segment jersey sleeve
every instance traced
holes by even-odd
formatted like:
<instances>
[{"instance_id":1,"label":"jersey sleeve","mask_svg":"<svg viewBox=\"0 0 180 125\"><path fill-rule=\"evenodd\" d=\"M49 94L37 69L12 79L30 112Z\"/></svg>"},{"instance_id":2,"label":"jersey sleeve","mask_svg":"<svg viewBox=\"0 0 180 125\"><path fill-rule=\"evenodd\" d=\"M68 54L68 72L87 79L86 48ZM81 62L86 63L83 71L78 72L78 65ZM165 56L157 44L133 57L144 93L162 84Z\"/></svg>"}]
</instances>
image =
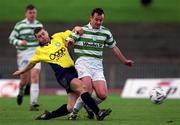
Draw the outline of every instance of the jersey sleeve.
<instances>
[{"instance_id":1,"label":"jersey sleeve","mask_svg":"<svg viewBox=\"0 0 180 125\"><path fill-rule=\"evenodd\" d=\"M72 31L68 30L66 30L66 31L62 33L62 37L64 41L72 34Z\"/></svg>"},{"instance_id":2,"label":"jersey sleeve","mask_svg":"<svg viewBox=\"0 0 180 125\"><path fill-rule=\"evenodd\" d=\"M19 23L17 23L14 27L9 37L9 41L11 45L12 44L16 46L18 46L20 44L21 40L19 38L18 40L19 34L19 30L18 26L19 28Z\"/></svg>"},{"instance_id":3,"label":"jersey sleeve","mask_svg":"<svg viewBox=\"0 0 180 125\"><path fill-rule=\"evenodd\" d=\"M62 39L65 43L65 41L72 33L72 31L68 30L67 30L64 32L55 33L55 34L51 37L56 38Z\"/></svg>"},{"instance_id":4,"label":"jersey sleeve","mask_svg":"<svg viewBox=\"0 0 180 125\"><path fill-rule=\"evenodd\" d=\"M78 34L75 32L74 32L70 34L68 38L67 36L67 40L70 39L74 39L72 40L77 41L79 38L80 37L79 34Z\"/></svg>"},{"instance_id":5,"label":"jersey sleeve","mask_svg":"<svg viewBox=\"0 0 180 125\"><path fill-rule=\"evenodd\" d=\"M113 37L111 32L109 31L107 35L107 38L105 42L105 46L111 48L115 47L116 46L116 42Z\"/></svg>"}]
</instances>

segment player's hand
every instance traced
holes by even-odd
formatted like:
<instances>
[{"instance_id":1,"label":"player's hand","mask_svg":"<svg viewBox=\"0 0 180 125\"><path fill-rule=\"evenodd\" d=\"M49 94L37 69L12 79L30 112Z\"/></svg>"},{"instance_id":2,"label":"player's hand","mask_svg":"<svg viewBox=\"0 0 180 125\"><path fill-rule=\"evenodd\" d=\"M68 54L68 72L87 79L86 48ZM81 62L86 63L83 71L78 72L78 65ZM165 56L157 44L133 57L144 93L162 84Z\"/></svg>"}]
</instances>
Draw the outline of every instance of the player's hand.
<instances>
[{"instance_id":1,"label":"player's hand","mask_svg":"<svg viewBox=\"0 0 180 125\"><path fill-rule=\"evenodd\" d=\"M78 26L74 27L74 29L72 31L80 35L82 35L84 32L83 28L79 26Z\"/></svg>"},{"instance_id":2,"label":"player's hand","mask_svg":"<svg viewBox=\"0 0 180 125\"><path fill-rule=\"evenodd\" d=\"M125 63L125 65L130 66L132 66L134 63L134 61L130 60L126 60Z\"/></svg>"},{"instance_id":3,"label":"player's hand","mask_svg":"<svg viewBox=\"0 0 180 125\"><path fill-rule=\"evenodd\" d=\"M76 42L72 39L67 39L65 43L66 48L67 47L75 43Z\"/></svg>"},{"instance_id":4,"label":"player's hand","mask_svg":"<svg viewBox=\"0 0 180 125\"><path fill-rule=\"evenodd\" d=\"M27 45L28 42L25 40L21 40L20 45L24 46Z\"/></svg>"},{"instance_id":5,"label":"player's hand","mask_svg":"<svg viewBox=\"0 0 180 125\"><path fill-rule=\"evenodd\" d=\"M19 75L23 73L22 72L21 70L18 70L13 73L14 77L15 75Z\"/></svg>"}]
</instances>

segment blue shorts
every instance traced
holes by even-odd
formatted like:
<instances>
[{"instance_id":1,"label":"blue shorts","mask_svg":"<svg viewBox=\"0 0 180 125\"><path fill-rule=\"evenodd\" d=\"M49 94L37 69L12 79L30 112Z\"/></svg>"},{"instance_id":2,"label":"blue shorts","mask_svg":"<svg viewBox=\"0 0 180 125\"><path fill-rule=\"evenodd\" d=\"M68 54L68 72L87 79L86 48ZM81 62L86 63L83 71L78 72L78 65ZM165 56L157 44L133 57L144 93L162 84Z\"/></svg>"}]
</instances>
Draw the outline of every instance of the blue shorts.
<instances>
[{"instance_id":1,"label":"blue shorts","mask_svg":"<svg viewBox=\"0 0 180 125\"><path fill-rule=\"evenodd\" d=\"M67 93L72 92L71 88L70 87L71 80L75 78L78 78L78 75L76 70L74 66L66 68L64 68L57 64L49 63L53 70L54 70L56 78L59 84L65 89L66 89Z\"/></svg>"}]
</instances>

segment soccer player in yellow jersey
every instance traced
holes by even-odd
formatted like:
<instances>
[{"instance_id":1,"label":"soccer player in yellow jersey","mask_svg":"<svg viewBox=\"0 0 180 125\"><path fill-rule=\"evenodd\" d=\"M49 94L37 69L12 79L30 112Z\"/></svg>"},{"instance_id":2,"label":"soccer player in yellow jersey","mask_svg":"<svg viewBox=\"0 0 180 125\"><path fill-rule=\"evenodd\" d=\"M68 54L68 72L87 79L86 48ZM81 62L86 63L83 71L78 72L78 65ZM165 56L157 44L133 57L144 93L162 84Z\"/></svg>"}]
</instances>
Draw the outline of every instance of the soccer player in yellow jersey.
<instances>
[{"instance_id":1,"label":"soccer player in yellow jersey","mask_svg":"<svg viewBox=\"0 0 180 125\"><path fill-rule=\"evenodd\" d=\"M78 79L78 76L74 66L74 63L69 54L65 44L66 40L66 38L73 32L69 31L68 31L57 33L50 37L47 31L41 27L39 27L34 30L35 35L39 42L40 47L37 47L37 48L34 54L27 67L21 70L18 70L12 74L17 75L19 75L28 71L34 67L36 63L41 62L48 62L54 71L58 82L62 87L66 89L68 97L68 99L67 104L64 104L57 109L51 112L47 111L46 111L42 114L35 119L37 120L46 120L66 115L70 113L75 103L77 98L80 96L83 101L88 107L92 109L92 110L96 115L97 120L102 120L108 115L111 113L111 109L105 109L101 110L96 104L88 92L84 89L82 81Z\"/></svg>"}]
</instances>

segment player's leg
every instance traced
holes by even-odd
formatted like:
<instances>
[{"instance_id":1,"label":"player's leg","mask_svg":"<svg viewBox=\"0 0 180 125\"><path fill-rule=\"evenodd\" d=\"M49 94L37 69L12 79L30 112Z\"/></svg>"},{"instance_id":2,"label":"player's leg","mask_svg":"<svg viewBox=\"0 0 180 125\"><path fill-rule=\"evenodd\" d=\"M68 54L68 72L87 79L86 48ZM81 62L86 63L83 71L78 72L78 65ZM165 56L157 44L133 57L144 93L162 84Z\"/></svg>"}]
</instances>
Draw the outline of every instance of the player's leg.
<instances>
[{"instance_id":1,"label":"player's leg","mask_svg":"<svg viewBox=\"0 0 180 125\"><path fill-rule=\"evenodd\" d=\"M98 64L97 68L99 65L99 68L93 70L93 74L92 78L93 80L92 84L93 82L93 87L96 94L96 96L93 96L93 97L97 104L101 103L101 102L107 98L108 93L106 81L104 76L103 69L102 65L100 65L97 61L97 66Z\"/></svg>"},{"instance_id":2,"label":"player's leg","mask_svg":"<svg viewBox=\"0 0 180 125\"><path fill-rule=\"evenodd\" d=\"M96 94L96 96L93 96L93 98L96 102L98 104L105 100L107 98L108 92L106 82L103 80L96 80L98 81L93 81L93 87Z\"/></svg>"},{"instance_id":3,"label":"player's leg","mask_svg":"<svg viewBox=\"0 0 180 125\"><path fill-rule=\"evenodd\" d=\"M88 117L90 119L94 119L94 114L92 110L87 106L85 105L80 96L76 101L75 105L74 105L73 109L68 118L70 120L75 120L77 118L78 114L78 113L83 106L88 114L87 118Z\"/></svg>"},{"instance_id":4,"label":"player's leg","mask_svg":"<svg viewBox=\"0 0 180 125\"><path fill-rule=\"evenodd\" d=\"M106 84L104 80L96 80L98 81L93 81L93 87L96 94L97 95L92 95L92 97L96 103L97 104L99 104L106 99L108 92ZM91 109L89 109L85 104L84 106L88 114L88 118L91 119L95 118L94 117L94 115Z\"/></svg>"},{"instance_id":5,"label":"player's leg","mask_svg":"<svg viewBox=\"0 0 180 125\"><path fill-rule=\"evenodd\" d=\"M71 120L75 120L77 118L79 110L83 107L84 104L80 96L79 99L78 97L73 107L72 111L69 115L68 119Z\"/></svg>"},{"instance_id":6,"label":"player's leg","mask_svg":"<svg viewBox=\"0 0 180 125\"><path fill-rule=\"evenodd\" d=\"M76 98L77 99L79 95L75 94L77 93L72 92L68 93L67 97L68 95L68 100L67 104L62 105L62 106L55 110L51 112L51 117L54 118L64 116L70 113L71 112L75 102L76 102Z\"/></svg>"},{"instance_id":7,"label":"player's leg","mask_svg":"<svg viewBox=\"0 0 180 125\"><path fill-rule=\"evenodd\" d=\"M100 110L99 108L91 97L89 93L85 91L82 81L77 78L78 76L76 71L74 67L66 68L62 68L62 67L55 64L51 64L52 67L56 72L57 70L59 74L56 73L56 77L59 83L67 90L71 90L76 93L76 94L81 96L81 98L86 105L93 110L94 113L96 114L97 120L102 120L108 115L111 113L111 109ZM45 115L43 114L37 118L39 120L41 120L41 117L46 116L50 113L48 113L45 112ZM59 108L66 110L67 112L67 107L66 105L62 105L64 106ZM63 72L64 71L62 76L61 74L62 70ZM38 118L40 117L40 119Z\"/></svg>"},{"instance_id":8,"label":"player's leg","mask_svg":"<svg viewBox=\"0 0 180 125\"><path fill-rule=\"evenodd\" d=\"M92 70L93 74L92 72L93 75L92 76L93 81L92 83L94 90L96 94L97 95L92 95L92 97L96 103L97 104L101 103L104 99L105 100L108 94L108 92L105 78L101 67L100 69L95 70L97 69ZM91 119L95 118L94 117L94 113L93 115L92 109L91 111L86 105L84 105L86 110L88 114L88 118Z\"/></svg>"},{"instance_id":9,"label":"player's leg","mask_svg":"<svg viewBox=\"0 0 180 125\"><path fill-rule=\"evenodd\" d=\"M26 85L28 84L29 80L30 77L29 72L27 72L25 73L20 75L20 81L19 88L19 92L17 96L17 104L20 105L22 104L23 100L24 93Z\"/></svg>"},{"instance_id":10,"label":"player's leg","mask_svg":"<svg viewBox=\"0 0 180 125\"><path fill-rule=\"evenodd\" d=\"M90 76L86 76L82 78L79 79L82 81L82 82L84 86L84 89L90 93L88 94L92 94L93 91L92 80Z\"/></svg>"},{"instance_id":11,"label":"player's leg","mask_svg":"<svg viewBox=\"0 0 180 125\"><path fill-rule=\"evenodd\" d=\"M97 104L101 103L107 96L107 89L106 82L103 71L102 63L98 61L95 60L94 63L94 68L91 69L92 79L93 82L92 83L93 88L96 93L96 95L92 95L92 97L96 103ZM95 118L94 117L94 115L92 111L86 106L85 108L88 114L88 118L91 119ZM99 89L100 88L102 89ZM97 95L99 96L96 96Z\"/></svg>"},{"instance_id":12,"label":"player's leg","mask_svg":"<svg viewBox=\"0 0 180 125\"><path fill-rule=\"evenodd\" d=\"M40 70L41 66L40 63L37 63L35 67L32 69L31 70L31 80L30 95L30 111L38 111L38 108L36 108L40 105L38 103L39 89L39 82Z\"/></svg>"},{"instance_id":13,"label":"player's leg","mask_svg":"<svg viewBox=\"0 0 180 125\"><path fill-rule=\"evenodd\" d=\"M78 95L79 93L81 98L85 104L86 105L96 114L97 120L103 120L106 116L110 114L112 110L110 109L100 110L99 108L89 93L86 91L85 90L83 87L83 85L82 81L76 78L74 78L73 80L72 78L70 85L71 89L77 93Z\"/></svg>"},{"instance_id":14,"label":"player's leg","mask_svg":"<svg viewBox=\"0 0 180 125\"><path fill-rule=\"evenodd\" d=\"M28 72L25 73L20 75L20 81L19 88L19 92L17 96L17 104L20 105L22 104L23 100L24 93L26 85L29 83L30 73ZM27 66L28 62L28 60L26 58L26 53L24 52L19 52L17 56L17 61L18 69L22 69Z\"/></svg>"},{"instance_id":15,"label":"player's leg","mask_svg":"<svg viewBox=\"0 0 180 125\"><path fill-rule=\"evenodd\" d=\"M88 118L93 119L94 118L94 114L88 110L87 111L87 106L86 108L81 98L79 97L76 101L75 106L74 104L73 110L70 115L69 118L71 120L75 120L77 116L78 113L83 106L84 106L88 114ZM93 90L92 85L91 81L92 83L92 81L90 76L86 76L82 78L81 79L81 80L84 86L84 89L90 93L91 96Z\"/></svg>"},{"instance_id":16,"label":"player's leg","mask_svg":"<svg viewBox=\"0 0 180 125\"><path fill-rule=\"evenodd\" d=\"M64 88L65 88L68 94L68 104L64 104L57 109L51 112L46 111L41 115L36 118L36 120L44 120L53 118L65 115L69 113L71 111L72 111L73 106L77 98L80 94L81 93L76 93L75 95L70 86L70 81L71 83L72 79L76 78L78 76L76 71L74 67L66 68L64 68L56 64L54 64L50 63L50 65L56 73L56 75L55 73L58 83ZM81 91L83 90L78 90Z\"/></svg>"},{"instance_id":17,"label":"player's leg","mask_svg":"<svg viewBox=\"0 0 180 125\"><path fill-rule=\"evenodd\" d=\"M88 62L85 60L78 59L75 64L75 68L76 68L78 74L78 78L80 78L83 83L85 90L89 92L90 96L92 94L93 90L92 84L91 73L91 67L90 67ZM72 119L77 118L73 116L77 116L78 113L83 106L85 106L81 98L78 98L73 108L73 112L70 114L69 119ZM94 113L89 113L88 110L86 110L88 114L92 114L93 114ZM93 118L93 116L91 115L90 118ZM89 115L88 116L89 118Z\"/></svg>"},{"instance_id":18,"label":"player's leg","mask_svg":"<svg viewBox=\"0 0 180 125\"><path fill-rule=\"evenodd\" d=\"M47 120L58 117L64 116L68 114L72 111L73 106L76 101L76 99L80 96L76 94L77 93L71 92L66 96L68 96L68 100L67 104L64 104L57 109L51 112L47 111L46 111L35 119L38 120Z\"/></svg>"}]
</instances>

